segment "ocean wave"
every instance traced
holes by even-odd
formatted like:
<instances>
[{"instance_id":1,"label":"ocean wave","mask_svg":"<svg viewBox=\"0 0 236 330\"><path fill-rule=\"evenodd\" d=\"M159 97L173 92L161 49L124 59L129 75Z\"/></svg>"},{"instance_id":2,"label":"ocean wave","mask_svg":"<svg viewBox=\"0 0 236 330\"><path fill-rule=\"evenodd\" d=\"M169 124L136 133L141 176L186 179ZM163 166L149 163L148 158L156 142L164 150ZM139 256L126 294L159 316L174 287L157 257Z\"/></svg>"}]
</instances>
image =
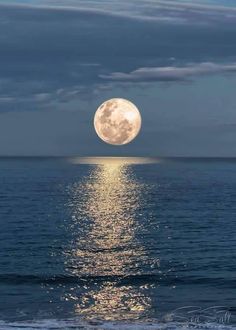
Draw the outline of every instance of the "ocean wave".
<instances>
[{"instance_id":1,"label":"ocean wave","mask_svg":"<svg viewBox=\"0 0 236 330\"><path fill-rule=\"evenodd\" d=\"M140 322L116 322L95 320L91 321L84 321L80 319L70 319L66 320L38 320L26 322L10 322L0 321L0 329L3 330L23 329L32 330L38 329L51 330L61 329L68 330L74 329L83 330L148 330L185 330L189 329L204 330L231 330L236 329L236 325L227 325L215 323L206 323L184 322L182 323L178 322L160 323L156 321Z\"/></svg>"},{"instance_id":2,"label":"ocean wave","mask_svg":"<svg viewBox=\"0 0 236 330\"><path fill-rule=\"evenodd\" d=\"M142 284L159 284L168 286L173 284L177 285L178 284L207 284L211 285L211 283L226 287L232 287L234 284L234 279L217 278L190 276L175 277L170 275L147 273L149 274L142 274L118 275L114 274L110 275L83 275L79 276L63 274L55 275L48 275L16 274L0 274L0 283L7 285L34 284L75 284L84 284L84 282L94 284L92 283L97 283L108 282L115 283L119 285L126 285L131 284L135 285Z\"/></svg>"},{"instance_id":3,"label":"ocean wave","mask_svg":"<svg viewBox=\"0 0 236 330\"><path fill-rule=\"evenodd\" d=\"M236 320L232 318L229 310L224 306L212 306L207 308L203 308L198 306L184 306L176 309L157 318L138 320L124 320L116 321L93 318L82 318L78 316L73 318L65 319L36 319L28 321L6 321L0 320L0 330L25 329L31 330L36 329L54 330L59 329L102 330L181 330L193 329L206 330L231 330L236 329Z\"/></svg>"}]
</instances>

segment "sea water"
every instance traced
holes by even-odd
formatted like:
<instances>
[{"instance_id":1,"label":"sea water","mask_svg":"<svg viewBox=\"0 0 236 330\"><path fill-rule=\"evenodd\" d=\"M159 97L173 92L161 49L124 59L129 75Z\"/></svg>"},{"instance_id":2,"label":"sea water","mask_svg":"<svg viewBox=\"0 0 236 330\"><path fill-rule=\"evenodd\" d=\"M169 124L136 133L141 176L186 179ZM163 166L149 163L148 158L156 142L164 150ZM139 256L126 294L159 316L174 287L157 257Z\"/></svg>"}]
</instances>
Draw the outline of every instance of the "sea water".
<instances>
[{"instance_id":1,"label":"sea water","mask_svg":"<svg viewBox=\"0 0 236 330\"><path fill-rule=\"evenodd\" d=\"M236 159L206 159L118 158L73 158L0 158L0 329L184 329L188 328L205 329L236 329Z\"/></svg>"}]
</instances>

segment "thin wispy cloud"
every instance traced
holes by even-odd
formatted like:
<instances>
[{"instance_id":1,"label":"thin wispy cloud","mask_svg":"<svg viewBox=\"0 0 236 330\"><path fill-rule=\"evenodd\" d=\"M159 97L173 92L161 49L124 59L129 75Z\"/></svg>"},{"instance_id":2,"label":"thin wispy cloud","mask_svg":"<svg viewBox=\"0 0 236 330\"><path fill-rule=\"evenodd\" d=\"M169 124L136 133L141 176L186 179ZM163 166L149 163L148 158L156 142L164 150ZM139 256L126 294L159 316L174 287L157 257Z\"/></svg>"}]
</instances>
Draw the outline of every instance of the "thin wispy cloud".
<instances>
[{"instance_id":1,"label":"thin wispy cloud","mask_svg":"<svg viewBox=\"0 0 236 330\"><path fill-rule=\"evenodd\" d=\"M140 68L129 73L117 72L112 73L107 75L100 75L101 78L104 79L116 81L182 81L194 76L205 75L220 73L236 73L236 63L230 64L217 64L209 62L205 63L193 64L180 67L173 66L165 67L146 67Z\"/></svg>"},{"instance_id":2,"label":"thin wispy cloud","mask_svg":"<svg viewBox=\"0 0 236 330\"><path fill-rule=\"evenodd\" d=\"M156 0L155 1L149 0L132 0L128 2L123 0L118 2L112 1L96 1L74 0L61 1L47 0L35 0L30 3L26 2L18 3L11 2L10 6L30 8L53 11L76 11L100 15L108 15L121 17L138 20L179 23L186 24L215 24L223 21L229 24L236 21L236 8L220 5L210 5L199 3ZM3 2L1 5L9 6L9 2Z\"/></svg>"}]
</instances>

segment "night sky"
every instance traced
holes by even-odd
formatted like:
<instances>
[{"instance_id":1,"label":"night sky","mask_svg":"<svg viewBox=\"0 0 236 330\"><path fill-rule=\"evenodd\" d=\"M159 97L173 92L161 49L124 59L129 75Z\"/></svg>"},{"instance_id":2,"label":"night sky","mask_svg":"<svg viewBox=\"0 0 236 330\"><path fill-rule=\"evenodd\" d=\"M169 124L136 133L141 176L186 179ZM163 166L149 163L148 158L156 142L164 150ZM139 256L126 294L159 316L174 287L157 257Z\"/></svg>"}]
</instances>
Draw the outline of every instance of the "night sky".
<instances>
[{"instance_id":1,"label":"night sky","mask_svg":"<svg viewBox=\"0 0 236 330\"><path fill-rule=\"evenodd\" d=\"M0 1L0 155L30 155L127 156L236 156L236 0L195 1L141 0L119 1L109 0L43 0L13 1ZM93 125L93 117L96 110L103 101L115 97L129 98L140 110L143 120L141 133L132 143L119 147L106 144L97 137Z\"/></svg>"}]
</instances>

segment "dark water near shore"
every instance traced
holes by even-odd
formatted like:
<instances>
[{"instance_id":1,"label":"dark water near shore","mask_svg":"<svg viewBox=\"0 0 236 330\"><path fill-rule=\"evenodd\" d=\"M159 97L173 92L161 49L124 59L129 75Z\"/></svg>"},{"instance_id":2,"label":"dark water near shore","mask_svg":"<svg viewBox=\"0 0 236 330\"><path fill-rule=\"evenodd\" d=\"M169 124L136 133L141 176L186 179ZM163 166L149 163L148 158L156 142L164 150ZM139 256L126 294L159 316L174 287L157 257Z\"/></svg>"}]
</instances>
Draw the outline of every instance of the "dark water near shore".
<instances>
[{"instance_id":1,"label":"dark water near shore","mask_svg":"<svg viewBox=\"0 0 236 330\"><path fill-rule=\"evenodd\" d=\"M104 158L100 159L70 158L0 158L0 329L23 328L62 329L78 327L106 329L145 328L180 328L184 326L226 328L236 328L236 159L186 159Z\"/></svg>"}]
</instances>

